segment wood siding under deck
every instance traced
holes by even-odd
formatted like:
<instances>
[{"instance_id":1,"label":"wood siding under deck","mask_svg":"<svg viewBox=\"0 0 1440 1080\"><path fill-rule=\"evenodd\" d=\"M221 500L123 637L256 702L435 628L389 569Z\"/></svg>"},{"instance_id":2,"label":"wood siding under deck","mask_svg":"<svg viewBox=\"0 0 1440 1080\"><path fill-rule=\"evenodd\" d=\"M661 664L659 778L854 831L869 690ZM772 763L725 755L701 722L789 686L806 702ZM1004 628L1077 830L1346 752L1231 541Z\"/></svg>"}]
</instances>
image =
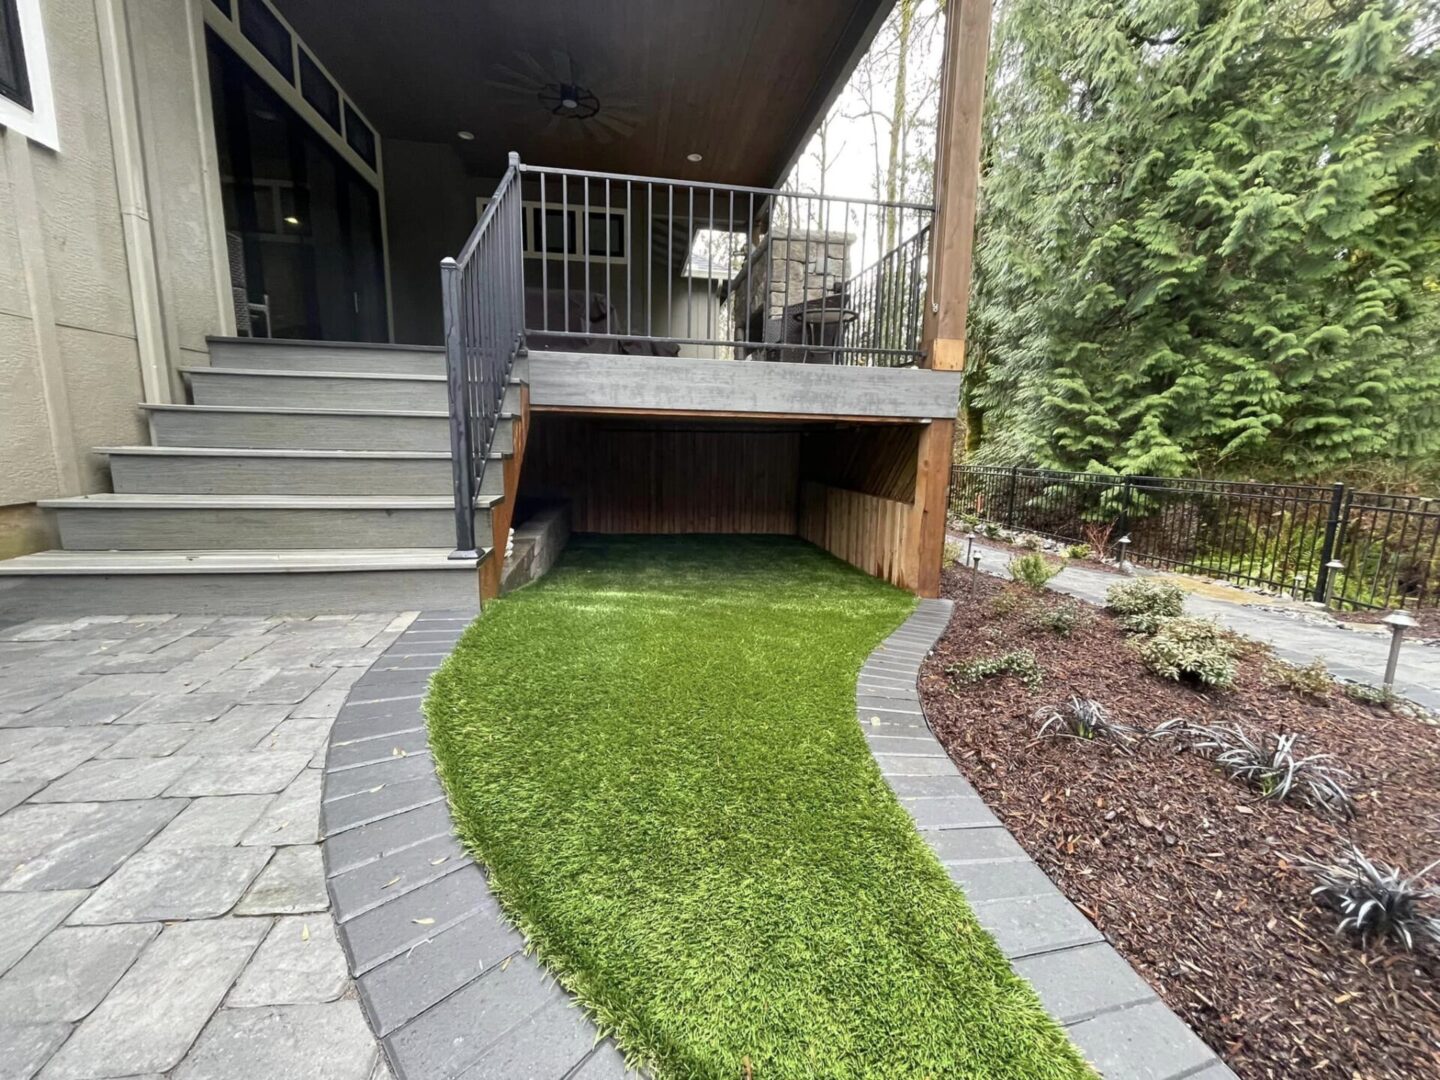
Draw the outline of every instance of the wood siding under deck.
<instances>
[{"instance_id":1,"label":"wood siding under deck","mask_svg":"<svg viewBox=\"0 0 1440 1080\"><path fill-rule=\"evenodd\" d=\"M859 568L921 595L936 595L951 423L822 423L797 417L792 422L703 420L657 415L644 417L536 412L532 416L520 494L527 499L568 501L575 531L601 533L756 533L798 535Z\"/></svg>"},{"instance_id":2,"label":"wood siding under deck","mask_svg":"<svg viewBox=\"0 0 1440 1080\"><path fill-rule=\"evenodd\" d=\"M535 415L521 491L527 498L564 499L570 503L574 531L602 533L796 533L800 431L767 425L680 424L654 420L594 419L549 413Z\"/></svg>"}]
</instances>

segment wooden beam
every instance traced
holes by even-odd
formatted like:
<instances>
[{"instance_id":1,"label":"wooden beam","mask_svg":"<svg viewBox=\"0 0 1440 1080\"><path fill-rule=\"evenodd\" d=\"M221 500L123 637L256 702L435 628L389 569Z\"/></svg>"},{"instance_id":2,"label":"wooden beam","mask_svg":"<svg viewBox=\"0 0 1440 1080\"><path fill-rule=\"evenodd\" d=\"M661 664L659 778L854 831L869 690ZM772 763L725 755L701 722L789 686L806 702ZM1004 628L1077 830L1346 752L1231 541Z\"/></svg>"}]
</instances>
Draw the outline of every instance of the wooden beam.
<instances>
[{"instance_id":1,"label":"wooden beam","mask_svg":"<svg viewBox=\"0 0 1440 1080\"><path fill-rule=\"evenodd\" d=\"M803 424L821 425L836 422L871 424L907 425L917 423L914 417L874 416L842 414L807 414L776 412L751 412L711 410L646 409L592 406L558 406L536 405L530 409L535 413L583 416L644 418L653 420L676 419L712 419L770 421L780 420Z\"/></svg>"},{"instance_id":2,"label":"wooden beam","mask_svg":"<svg viewBox=\"0 0 1440 1080\"><path fill-rule=\"evenodd\" d=\"M906 532L909 587L921 597L933 598L938 596L943 552L954 427L954 421L935 421L921 431L918 451L915 493L909 526Z\"/></svg>"},{"instance_id":3,"label":"wooden beam","mask_svg":"<svg viewBox=\"0 0 1440 1080\"><path fill-rule=\"evenodd\" d=\"M947 370L963 370L978 191L984 99L993 0L948 0L946 7L946 33L942 67L942 83L935 180L936 205L930 291L925 308L923 340L929 367Z\"/></svg>"},{"instance_id":4,"label":"wooden beam","mask_svg":"<svg viewBox=\"0 0 1440 1080\"><path fill-rule=\"evenodd\" d=\"M503 500L492 509L492 552L481 564L479 571L479 587L481 603L499 596L510 530L513 519L528 436L531 412L529 384L520 385L521 407L513 422L513 452L499 463L503 470Z\"/></svg>"}]
</instances>

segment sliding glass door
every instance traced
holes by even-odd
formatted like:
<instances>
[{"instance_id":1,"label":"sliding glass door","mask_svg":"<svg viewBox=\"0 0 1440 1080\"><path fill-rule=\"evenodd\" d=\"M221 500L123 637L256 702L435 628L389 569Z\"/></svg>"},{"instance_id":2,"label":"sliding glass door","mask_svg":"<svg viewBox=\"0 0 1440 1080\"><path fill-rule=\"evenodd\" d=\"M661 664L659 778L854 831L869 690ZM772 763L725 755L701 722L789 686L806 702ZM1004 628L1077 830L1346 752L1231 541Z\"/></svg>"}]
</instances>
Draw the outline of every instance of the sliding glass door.
<instances>
[{"instance_id":1,"label":"sliding glass door","mask_svg":"<svg viewBox=\"0 0 1440 1080\"><path fill-rule=\"evenodd\" d=\"M264 83L213 31L207 31L210 74L232 279L239 328L255 336L319 340L384 341L388 336L379 196L374 187L339 156L284 100Z\"/></svg>"}]
</instances>

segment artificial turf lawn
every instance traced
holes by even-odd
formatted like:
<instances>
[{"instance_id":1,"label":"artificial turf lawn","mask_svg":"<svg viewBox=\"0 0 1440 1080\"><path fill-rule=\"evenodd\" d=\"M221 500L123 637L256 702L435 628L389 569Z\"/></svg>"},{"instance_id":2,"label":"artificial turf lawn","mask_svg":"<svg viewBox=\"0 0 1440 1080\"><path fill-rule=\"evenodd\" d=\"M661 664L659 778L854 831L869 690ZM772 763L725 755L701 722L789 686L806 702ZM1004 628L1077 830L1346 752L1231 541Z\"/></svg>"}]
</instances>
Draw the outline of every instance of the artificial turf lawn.
<instances>
[{"instance_id":1,"label":"artificial turf lawn","mask_svg":"<svg viewBox=\"0 0 1440 1080\"><path fill-rule=\"evenodd\" d=\"M779 538L576 538L546 579L488 607L435 676L426 705L433 748L464 842L487 866L495 892L550 966L631 1056L663 1078L1005 1077L1038 1080L1092 1076L984 932L881 778L855 720L854 681L864 659L913 609L914 599L798 541Z\"/></svg>"}]
</instances>

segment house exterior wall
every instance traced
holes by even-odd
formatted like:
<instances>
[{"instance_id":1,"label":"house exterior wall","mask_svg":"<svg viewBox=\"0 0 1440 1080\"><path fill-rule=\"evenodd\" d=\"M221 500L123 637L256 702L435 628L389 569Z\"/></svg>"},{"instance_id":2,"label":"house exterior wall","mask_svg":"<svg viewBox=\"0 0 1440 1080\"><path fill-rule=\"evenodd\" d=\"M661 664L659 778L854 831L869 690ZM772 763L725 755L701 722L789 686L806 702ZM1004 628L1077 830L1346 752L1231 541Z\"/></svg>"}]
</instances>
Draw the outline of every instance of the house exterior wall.
<instances>
[{"instance_id":1,"label":"house exterior wall","mask_svg":"<svg viewBox=\"0 0 1440 1080\"><path fill-rule=\"evenodd\" d=\"M32 505L37 499L106 490L109 479L91 447L146 441L138 401L170 398L179 390L178 367L205 361L205 335L226 330L214 258L212 212L218 212L218 183L204 170L213 157L207 129L208 101L199 34L201 0L46 0L42 14L57 118L59 150L41 146L12 129L0 129L0 490L0 557L49 546L54 536Z\"/></svg>"}]
</instances>

